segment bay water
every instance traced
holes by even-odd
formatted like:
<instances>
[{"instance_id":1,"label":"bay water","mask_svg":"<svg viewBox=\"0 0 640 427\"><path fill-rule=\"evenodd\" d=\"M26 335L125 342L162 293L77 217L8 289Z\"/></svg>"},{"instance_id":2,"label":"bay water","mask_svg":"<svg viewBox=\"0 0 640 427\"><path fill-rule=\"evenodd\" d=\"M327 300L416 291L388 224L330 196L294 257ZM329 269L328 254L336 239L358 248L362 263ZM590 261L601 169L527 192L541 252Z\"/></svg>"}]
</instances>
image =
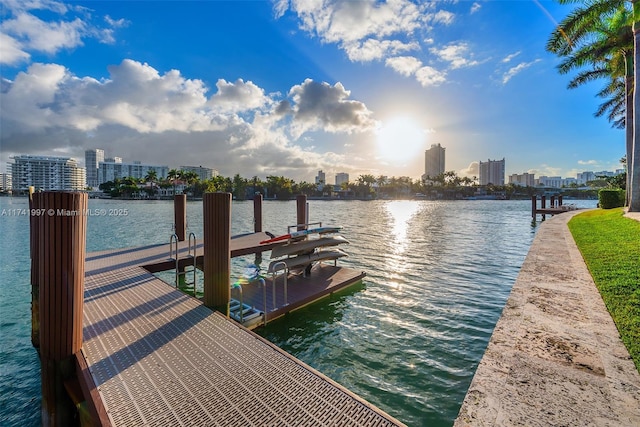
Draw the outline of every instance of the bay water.
<instances>
[{"instance_id":1,"label":"bay water","mask_svg":"<svg viewBox=\"0 0 640 427\"><path fill-rule=\"evenodd\" d=\"M538 224L531 221L531 201L476 201L309 201L310 220L343 227L341 234L352 243L343 247L350 256L338 263L367 273L362 285L357 285L271 323L257 332L283 349L410 426L451 426L454 420L534 236ZM29 223L27 198L2 197L0 201L0 258L0 426L40 426L40 369L38 357L30 342L30 292ZM90 199L88 208L101 214L88 217L87 252L169 242L173 220L173 203L169 201L127 201ZM296 202L264 201L263 206L263 229L279 235L296 222ZM232 204L232 234L239 234L253 231L253 202L243 201ZM188 229L202 237L202 202L187 203ZM233 281L254 258L235 258L232 263ZM576 201L580 207L595 207L596 201ZM266 255L261 267L268 265L269 259Z\"/></svg>"}]
</instances>

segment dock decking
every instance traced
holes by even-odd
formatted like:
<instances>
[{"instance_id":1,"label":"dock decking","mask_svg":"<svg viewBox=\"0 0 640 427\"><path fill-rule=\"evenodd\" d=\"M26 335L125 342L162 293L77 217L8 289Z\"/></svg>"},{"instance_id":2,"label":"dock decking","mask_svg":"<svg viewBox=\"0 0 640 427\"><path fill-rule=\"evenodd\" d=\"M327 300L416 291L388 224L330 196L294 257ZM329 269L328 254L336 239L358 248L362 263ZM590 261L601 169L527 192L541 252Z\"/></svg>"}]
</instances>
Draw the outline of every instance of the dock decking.
<instances>
[{"instance_id":1,"label":"dock decking","mask_svg":"<svg viewBox=\"0 0 640 427\"><path fill-rule=\"evenodd\" d=\"M198 300L174 289L143 267L168 262L168 244L86 254L83 351L90 372L111 424L115 426L126 425L145 425L278 426L295 425L394 426L403 424L247 329L206 307ZM326 286L340 270L330 266L323 266L321 272L314 271ZM247 249L236 240L236 254ZM180 255L186 254L186 245L180 244ZM245 239L262 239L257 234ZM289 292L289 299L300 298ZM289 280L293 290L297 283Z\"/></svg>"}]
</instances>

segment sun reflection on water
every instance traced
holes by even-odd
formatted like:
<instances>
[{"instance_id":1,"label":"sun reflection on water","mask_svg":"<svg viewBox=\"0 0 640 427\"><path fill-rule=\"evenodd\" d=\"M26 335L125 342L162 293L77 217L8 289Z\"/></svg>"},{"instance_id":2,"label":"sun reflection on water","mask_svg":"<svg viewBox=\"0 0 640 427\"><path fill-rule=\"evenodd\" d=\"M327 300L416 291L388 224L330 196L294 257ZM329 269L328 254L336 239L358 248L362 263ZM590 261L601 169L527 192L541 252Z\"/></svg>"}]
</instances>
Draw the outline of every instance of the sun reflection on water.
<instances>
[{"instance_id":1,"label":"sun reflection on water","mask_svg":"<svg viewBox=\"0 0 640 427\"><path fill-rule=\"evenodd\" d=\"M406 251L409 242L410 222L419 211L422 203L414 201L392 201L384 204L391 221L391 230L390 234L393 239L392 249L394 254L400 255Z\"/></svg>"}]
</instances>

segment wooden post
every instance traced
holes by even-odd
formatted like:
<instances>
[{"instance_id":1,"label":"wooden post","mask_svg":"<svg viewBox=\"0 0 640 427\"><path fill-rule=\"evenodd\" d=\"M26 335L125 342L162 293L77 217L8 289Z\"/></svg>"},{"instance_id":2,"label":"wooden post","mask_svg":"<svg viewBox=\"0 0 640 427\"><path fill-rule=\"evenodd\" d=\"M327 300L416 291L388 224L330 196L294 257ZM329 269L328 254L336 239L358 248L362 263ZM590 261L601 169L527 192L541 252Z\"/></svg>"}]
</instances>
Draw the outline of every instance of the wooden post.
<instances>
[{"instance_id":1,"label":"wooden post","mask_svg":"<svg viewBox=\"0 0 640 427\"><path fill-rule=\"evenodd\" d=\"M558 195L558 207L562 206L563 204L563 197L562 195Z\"/></svg>"},{"instance_id":2,"label":"wooden post","mask_svg":"<svg viewBox=\"0 0 640 427\"><path fill-rule=\"evenodd\" d=\"M82 346L85 256L86 240L86 214L88 203L87 193L75 192L45 192L34 194L35 203L43 214L37 217L38 227L37 260L39 290L40 346L42 381L42 425L69 426L75 413L75 407L65 391L64 381L75 374L75 353L79 352Z\"/></svg>"},{"instance_id":3,"label":"wooden post","mask_svg":"<svg viewBox=\"0 0 640 427\"><path fill-rule=\"evenodd\" d=\"M538 196L534 195L532 197L531 195L532 207L532 217L535 221L536 218L537 208L537 197Z\"/></svg>"},{"instance_id":4,"label":"wooden post","mask_svg":"<svg viewBox=\"0 0 640 427\"><path fill-rule=\"evenodd\" d=\"M259 233L257 232L262 232L262 203L263 199L262 194L259 193L254 195L254 200L253 198L254 206L254 232Z\"/></svg>"},{"instance_id":5,"label":"wooden post","mask_svg":"<svg viewBox=\"0 0 640 427\"><path fill-rule=\"evenodd\" d=\"M541 209L546 209L546 197L547 196L543 195L541 197ZM546 216L543 212L542 215L542 220L545 220L546 218Z\"/></svg>"},{"instance_id":6,"label":"wooden post","mask_svg":"<svg viewBox=\"0 0 640 427\"><path fill-rule=\"evenodd\" d=\"M174 215L175 233L178 237L178 241L184 241L186 237L186 194L179 194L174 196Z\"/></svg>"},{"instance_id":7,"label":"wooden post","mask_svg":"<svg viewBox=\"0 0 640 427\"><path fill-rule=\"evenodd\" d=\"M550 208L555 208L556 206L556 199L555 195L552 195L550 201Z\"/></svg>"},{"instance_id":8,"label":"wooden post","mask_svg":"<svg viewBox=\"0 0 640 427\"><path fill-rule=\"evenodd\" d=\"M203 198L204 244L204 304L208 307L219 311L228 317L229 313L231 259L230 254L231 220L231 193L205 193Z\"/></svg>"},{"instance_id":9,"label":"wooden post","mask_svg":"<svg viewBox=\"0 0 640 427\"><path fill-rule=\"evenodd\" d=\"M32 299L31 310L32 327L31 336L32 345L39 351L40 344L39 331L40 327L39 316L39 285L38 276L39 272L38 268L38 242L39 236L38 232L39 228L38 215L34 215L40 212L39 197L34 197L34 186L29 186L29 211L35 213L29 217L30 223L30 246L31 268L31 295Z\"/></svg>"},{"instance_id":10,"label":"wooden post","mask_svg":"<svg viewBox=\"0 0 640 427\"><path fill-rule=\"evenodd\" d=\"M297 224L304 224L308 223L306 206L307 204L307 195L299 195L296 197L297 209ZM298 231L303 230L307 228L306 226L299 226L297 229Z\"/></svg>"}]
</instances>

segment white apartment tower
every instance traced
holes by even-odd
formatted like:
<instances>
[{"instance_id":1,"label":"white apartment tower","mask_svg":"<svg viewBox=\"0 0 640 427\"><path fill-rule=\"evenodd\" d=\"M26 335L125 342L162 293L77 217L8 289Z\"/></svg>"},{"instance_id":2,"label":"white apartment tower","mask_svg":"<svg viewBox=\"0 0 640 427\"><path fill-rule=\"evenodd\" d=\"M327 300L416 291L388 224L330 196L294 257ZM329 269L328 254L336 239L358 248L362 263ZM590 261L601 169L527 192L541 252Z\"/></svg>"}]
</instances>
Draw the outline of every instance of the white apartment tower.
<instances>
[{"instance_id":1,"label":"white apartment tower","mask_svg":"<svg viewBox=\"0 0 640 427\"><path fill-rule=\"evenodd\" d=\"M438 144L432 144L430 148L425 151L425 170L424 177L435 177L445 172L445 148Z\"/></svg>"},{"instance_id":2,"label":"white apartment tower","mask_svg":"<svg viewBox=\"0 0 640 427\"><path fill-rule=\"evenodd\" d=\"M96 190L99 184L98 179L98 170L100 162L105 161L104 150L100 149L91 149L85 151L85 162L86 174L87 186L92 188Z\"/></svg>"},{"instance_id":3,"label":"white apartment tower","mask_svg":"<svg viewBox=\"0 0 640 427\"><path fill-rule=\"evenodd\" d=\"M121 158L115 158L113 159L107 159L99 164L98 175L98 184L125 178L129 177L137 179L143 179L149 171L155 171L158 179L166 179L169 170L168 166L162 166L143 164L139 161L135 161L131 163L122 162Z\"/></svg>"},{"instance_id":4,"label":"white apartment tower","mask_svg":"<svg viewBox=\"0 0 640 427\"><path fill-rule=\"evenodd\" d=\"M85 189L86 185L86 175L85 168L79 167L76 160L72 158L64 157L22 155L11 158L15 161L8 164L11 170L12 180L12 188L14 192L27 192L32 185L37 190L51 191L49 190L68 190L81 191Z\"/></svg>"},{"instance_id":5,"label":"white apartment tower","mask_svg":"<svg viewBox=\"0 0 640 427\"><path fill-rule=\"evenodd\" d=\"M210 168L199 166L180 166L180 170L192 172L196 173L201 181L205 181L210 179L213 177L218 176L218 171Z\"/></svg>"},{"instance_id":6,"label":"white apartment tower","mask_svg":"<svg viewBox=\"0 0 640 427\"><path fill-rule=\"evenodd\" d=\"M489 160L486 162L479 161L479 185L486 185L490 184L497 185L505 185L505 160L504 158L501 160Z\"/></svg>"},{"instance_id":7,"label":"white apartment tower","mask_svg":"<svg viewBox=\"0 0 640 427\"><path fill-rule=\"evenodd\" d=\"M509 184L512 184L527 187L535 187L535 174L526 173L526 172L522 174L513 174L509 176Z\"/></svg>"},{"instance_id":8,"label":"white apartment tower","mask_svg":"<svg viewBox=\"0 0 640 427\"><path fill-rule=\"evenodd\" d=\"M340 186L344 183L348 183L349 181L349 174L347 173L341 172L343 173L337 173L335 176L335 184L336 186Z\"/></svg>"}]
</instances>

